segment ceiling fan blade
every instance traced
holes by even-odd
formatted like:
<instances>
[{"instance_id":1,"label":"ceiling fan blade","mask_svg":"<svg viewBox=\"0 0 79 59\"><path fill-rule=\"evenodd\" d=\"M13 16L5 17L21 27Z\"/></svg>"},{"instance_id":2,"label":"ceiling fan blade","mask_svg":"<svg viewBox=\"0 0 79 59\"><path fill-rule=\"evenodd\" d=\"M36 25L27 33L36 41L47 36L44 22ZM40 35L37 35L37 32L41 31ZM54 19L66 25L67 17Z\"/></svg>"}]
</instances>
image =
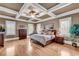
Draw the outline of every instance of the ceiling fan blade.
<instances>
[{"instance_id":1,"label":"ceiling fan blade","mask_svg":"<svg viewBox=\"0 0 79 59\"><path fill-rule=\"evenodd\" d=\"M36 13L36 15L39 15L39 13Z\"/></svg>"}]
</instances>

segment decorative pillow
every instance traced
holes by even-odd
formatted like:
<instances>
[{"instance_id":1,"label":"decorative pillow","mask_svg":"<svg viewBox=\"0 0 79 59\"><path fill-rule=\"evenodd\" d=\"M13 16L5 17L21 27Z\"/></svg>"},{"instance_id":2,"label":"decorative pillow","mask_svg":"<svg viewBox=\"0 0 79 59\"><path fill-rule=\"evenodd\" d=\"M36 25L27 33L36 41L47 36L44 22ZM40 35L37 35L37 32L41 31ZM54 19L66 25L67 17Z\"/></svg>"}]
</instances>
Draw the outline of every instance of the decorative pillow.
<instances>
[{"instance_id":1,"label":"decorative pillow","mask_svg":"<svg viewBox=\"0 0 79 59\"><path fill-rule=\"evenodd\" d=\"M50 35L53 33L50 31L48 31L47 34Z\"/></svg>"},{"instance_id":2,"label":"decorative pillow","mask_svg":"<svg viewBox=\"0 0 79 59\"><path fill-rule=\"evenodd\" d=\"M47 35L47 33L44 33L44 35Z\"/></svg>"},{"instance_id":3,"label":"decorative pillow","mask_svg":"<svg viewBox=\"0 0 79 59\"><path fill-rule=\"evenodd\" d=\"M54 32L51 32L51 35L54 35Z\"/></svg>"},{"instance_id":4,"label":"decorative pillow","mask_svg":"<svg viewBox=\"0 0 79 59\"><path fill-rule=\"evenodd\" d=\"M48 34L44 31L43 31L40 33L45 35Z\"/></svg>"}]
</instances>

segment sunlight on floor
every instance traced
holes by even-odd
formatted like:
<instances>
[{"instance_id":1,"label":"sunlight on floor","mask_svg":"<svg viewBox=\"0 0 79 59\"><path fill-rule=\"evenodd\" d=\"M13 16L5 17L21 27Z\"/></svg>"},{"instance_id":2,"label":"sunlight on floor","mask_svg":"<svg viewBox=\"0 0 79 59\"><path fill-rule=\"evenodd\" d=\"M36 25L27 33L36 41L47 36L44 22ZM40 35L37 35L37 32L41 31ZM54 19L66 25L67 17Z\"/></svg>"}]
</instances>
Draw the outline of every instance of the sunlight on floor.
<instances>
[{"instance_id":1,"label":"sunlight on floor","mask_svg":"<svg viewBox=\"0 0 79 59\"><path fill-rule=\"evenodd\" d=\"M15 55L15 46L10 47L6 48L6 55L9 56Z\"/></svg>"},{"instance_id":2,"label":"sunlight on floor","mask_svg":"<svg viewBox=\"0 0 79 59\"><path fill-rule=\"evenodd\" d=\"M65 50L61 50L60 52L61 56L70 56L70 52Z\"/></svg>"},{"instance_id":3,"label":"sunlight on floor","mask_svg":"<svg viewBox=\"0 0 79 59\"><path fill-rule=\"evenodd\" d=\"M33 49L31 44L31 40L29 36L28 37L28 47L27 45L28 49L27 49L29 53L28 55L31 55Z\"/></svg>"},{"instance_id":4,"label":"sunlight on floor","mask_svg":"<svg viewBox=\"0 0 79 59\"><path fill-rule=\"evenodd\" d=\"M63 44L65 45L57 44L59 43L54 43L50 44L45 47L41 47L40 45L34 43L30 38L30 36L28 36L27 39L20 40L7 42L6 41L5 46L0 49L0 55L5 56L52 56L50 55L55 56L66 56L79 55L79 48L75 48L71 46L67 45ZM72 50L71 51L71 49L72 49Z\"/></svg>"}]
</instances>

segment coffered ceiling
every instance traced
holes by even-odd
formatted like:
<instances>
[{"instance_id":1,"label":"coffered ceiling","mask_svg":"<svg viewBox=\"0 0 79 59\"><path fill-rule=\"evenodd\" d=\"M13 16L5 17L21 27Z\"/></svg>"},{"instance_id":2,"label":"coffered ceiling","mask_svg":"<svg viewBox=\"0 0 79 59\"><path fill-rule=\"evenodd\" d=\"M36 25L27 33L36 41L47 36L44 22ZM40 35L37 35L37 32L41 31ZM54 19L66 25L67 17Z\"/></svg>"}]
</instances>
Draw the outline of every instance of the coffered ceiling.
<instances>
[{"instance_id":1,"label":"coffered ceiling","mask_svg":"<svg viewBox=\"0 0 79 59\"><path fill-rule=\"evenodd\" d=\"M0 3L0 6L4 7L17 11L19 11L23 4L24 3Z\"/></svg>"},{"instance_id":2,"label":"coffered ceiling","mask_svg":"<svg viewBox=\"0 0 79 59\"><path fill-rule=\"evenodd\" d=\"M37 23L45 21L52 19L55 19L56 18L65 16L70 15L75 13L79 13L79 3L0 3L0 18L4 18L9 19L21 21L33 23ZM35 10L37 14L35 17L31 17L29 14L29 13L31 10Z\"/></svg>"},{"instance_id":3,"label":"coffered ceiling","mask_svg":"<svg viewBox=\"0 0 79 59\"><path fill-rule=\"evenodd\" d=\"M49 9L57 5L59 3L38 3L44 7L44 8Z\"/></svg>"}]
</instances>

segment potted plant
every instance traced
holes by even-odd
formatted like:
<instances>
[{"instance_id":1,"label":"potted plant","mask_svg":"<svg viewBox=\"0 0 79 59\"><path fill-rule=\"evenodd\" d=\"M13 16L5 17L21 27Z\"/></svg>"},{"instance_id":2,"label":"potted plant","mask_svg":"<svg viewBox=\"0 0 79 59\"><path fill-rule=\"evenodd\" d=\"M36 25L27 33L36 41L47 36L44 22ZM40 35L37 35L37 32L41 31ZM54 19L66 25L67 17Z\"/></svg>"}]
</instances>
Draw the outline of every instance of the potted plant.
<instances>
[{"instance_id":1,"label":"potted plant","mask_svg":"<svg viewBox=\"0 0 79 59\"><path fill-rule=\"evenodd\" d=\"M3 26L2 28L2 32L5 32L5 28Z\"/></svg>"},{"instance_id":2,"label":"potted plant","mask_svg":"<svg viewBox=\"0 0 79 59\"><path fill-rule=\"evenodd\" d=\"M79 28L78 28L75 33L75 34L79 39Z\"/></svg>"},{"instance_id":3,"label":"potted plant","mask_svg":"<svg viewBox=\"0 0 79 59\"><path fill-rule=\"evenodd\" d=\"M78 41L74 38L78 38L76 37L79 36L79 24L76 24L72 25L69 32L70 32L72 39L73 37L72 42L73 42L72 45L76 47L78 45L74 42Z\"/></svg>"},{"instance_id":4,"label":"potted plant","mask_svg":"<svg viewBox=\"0 0 79 59\"><path fill-rule=\"evenodd\" d=\"M0 27L0 32L5 32L5 28L1 26Z\"/></svg>"},{"instance_id":5,"label":"potted plant","mask_svg":"<svg viewBox=\"0 0 79 59\"><path fill-rule=\"evenodd\" d=\"M79 24L75 24L73 25L72 25L69 32L70 32L71 36L72 37L76 37L77 33L77 31L79 28Z\"/></svg>"}]
</instances>

